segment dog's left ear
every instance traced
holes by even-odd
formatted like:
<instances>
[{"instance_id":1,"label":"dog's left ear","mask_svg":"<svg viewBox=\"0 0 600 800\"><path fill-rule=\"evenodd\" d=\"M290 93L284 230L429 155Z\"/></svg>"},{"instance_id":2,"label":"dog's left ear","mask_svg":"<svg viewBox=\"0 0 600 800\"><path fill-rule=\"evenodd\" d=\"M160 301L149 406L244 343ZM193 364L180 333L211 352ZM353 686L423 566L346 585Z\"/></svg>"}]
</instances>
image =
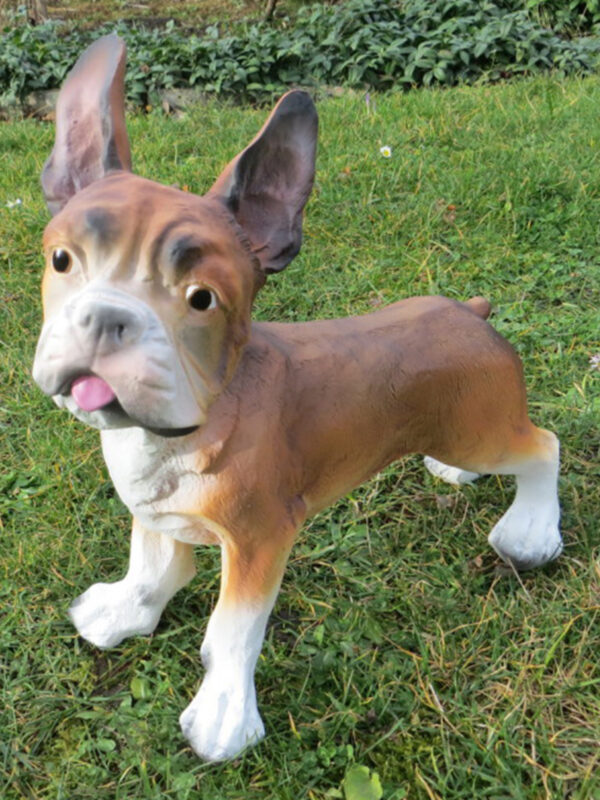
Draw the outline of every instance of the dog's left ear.
<instances>
[{"instance_id":1,"label":"dog's left ear","mask_svg":"<svg viewBox=\"0 0 600 800\"><path fill-rule=\"evenodd\" d=\"M124 107L124 81L126 50L124 42L114 34L99 39L84 51L69 74L59 94L56 109L56 135L54 147L42 173L42 186L48 208L53 215L59 212L74 194L113 170L131 170L130 148L126 130Z\"/></svg>"},{"instance_id":2,"label":"dog's left ear","mask_svg":"<svg viewBox=\"0 0 600 800\"><path fill-rule=\"evenodd\" d=\"M253 251L259 260L265 273L277 272L285 268L299 251L302 238L302 213L314 181L318 118L313 101L306 92L295 90L289 92L281 98L258 135L225 169L207 194L220 199L233 214L248 237Z\"/></svg>"}]
</instances>

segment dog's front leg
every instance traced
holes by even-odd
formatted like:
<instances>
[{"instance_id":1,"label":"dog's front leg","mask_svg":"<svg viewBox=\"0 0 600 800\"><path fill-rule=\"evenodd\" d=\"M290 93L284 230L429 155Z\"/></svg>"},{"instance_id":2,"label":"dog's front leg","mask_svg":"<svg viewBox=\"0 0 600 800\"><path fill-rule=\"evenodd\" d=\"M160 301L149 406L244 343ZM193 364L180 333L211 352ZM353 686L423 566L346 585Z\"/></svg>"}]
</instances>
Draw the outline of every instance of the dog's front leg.
<instances>
[{"instance_id":1,"label":"dog's front leg","mask_svg":"<svg viewBox=\"0 0 600 800\"><path fill-rule=\"evenodd\" d=\"M210 618L201 651L201 657L206 673L200 688L193 700L180 717L182 731L197 754L209 761L218 761L234 757L247 746L260 740L264 735L264 727L257 707L254 680L254 670L261 649L268 617L275 601L291 545L290 539L241 545L234 542L224 543L222 549L222 575L220 598Z\"/></svg>"},{"instance_id":2,"label":"dog's front leg","mask_svg":"<svg viewBox=\"0 0 600 800\"><path fill-rule=\"evenodd\" d=\"M193 546L176 540L169 536L147 530L134 518L132 531L129 569L125 577L116 583L96 583L74 601L69 610L70 617L80 634L91 643L103 648L114 646L128 636L139 634L149 634L155 629L164 608L171 597L191 580L195 573Z\"/></svg>"}]
</instances>

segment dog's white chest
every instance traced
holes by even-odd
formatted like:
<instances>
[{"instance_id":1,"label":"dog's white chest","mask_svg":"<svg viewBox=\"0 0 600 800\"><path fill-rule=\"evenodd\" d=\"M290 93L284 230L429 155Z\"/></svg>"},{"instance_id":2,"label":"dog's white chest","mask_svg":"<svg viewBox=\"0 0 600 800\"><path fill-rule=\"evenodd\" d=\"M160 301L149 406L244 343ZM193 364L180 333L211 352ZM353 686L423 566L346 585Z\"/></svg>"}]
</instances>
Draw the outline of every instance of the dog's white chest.
<instances>
[{"instance_id":1,"label":"dog's white chest","mask_svg":"<svg viewBox=\"0 0 600 800\"><path fill-rule=\"evenodd\" d=\"M120 497L140 523L150 530L171 535L178 539L192 543L202 543L213 539L211 535L207 536L203 521L193 510L202 491L203 480L193 456L182 448L179 439L167 439L153 435L140 428L131 428L101 431L103 453L111 478Z\"/></svg>"}]
</instances>

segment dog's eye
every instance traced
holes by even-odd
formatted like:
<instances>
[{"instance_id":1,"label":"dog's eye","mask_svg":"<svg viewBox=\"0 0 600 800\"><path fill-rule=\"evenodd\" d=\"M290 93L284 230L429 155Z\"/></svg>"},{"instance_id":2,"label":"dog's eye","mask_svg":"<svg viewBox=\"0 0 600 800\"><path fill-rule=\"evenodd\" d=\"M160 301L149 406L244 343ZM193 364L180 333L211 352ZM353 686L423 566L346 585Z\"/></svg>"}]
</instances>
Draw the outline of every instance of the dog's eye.
<instances>
[{"instance_id":1,"label":"dog's eye","mask_svg":"<svg viewBox=\"0 0 600 800\"><path fill-rule=\"evenodd\" d=\"M187 287L186 294L186 299L191 308L198 311L206 311L215 308L217 305L217 298L215 293L207 288L194 285Z\"/></svg>"},{"instance_id":2,"label":"dog's eye","mask_svg":"<svg viewBox=\"0 0 600 800\"><path fill-rule=\"evenodd\" d=\"M53 251L52 256L52 265L55 271L61 273L65 273L69 271L72 264L72 260L70 254L65 250L60 248Z\"/></svg>"}]
</instances>

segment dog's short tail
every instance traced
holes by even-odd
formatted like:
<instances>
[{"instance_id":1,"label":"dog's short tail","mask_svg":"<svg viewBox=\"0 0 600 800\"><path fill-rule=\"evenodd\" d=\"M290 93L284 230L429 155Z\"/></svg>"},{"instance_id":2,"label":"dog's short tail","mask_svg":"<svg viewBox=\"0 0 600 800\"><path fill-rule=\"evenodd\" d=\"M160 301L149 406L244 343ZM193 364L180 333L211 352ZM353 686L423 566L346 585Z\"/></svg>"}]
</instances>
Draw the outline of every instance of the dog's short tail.
<instances>
[{"instance_id":1,"label":"dog's short tail","mask_svg":"<svg viewBox=\"0 0 600 800\"><path fill-rule=\"evenodd\" d=\"M464 302L464 304L473 312L483 319L487 319L491 311L491 304L484 297L476 296Z\"/></svg>"}]
</instances>

